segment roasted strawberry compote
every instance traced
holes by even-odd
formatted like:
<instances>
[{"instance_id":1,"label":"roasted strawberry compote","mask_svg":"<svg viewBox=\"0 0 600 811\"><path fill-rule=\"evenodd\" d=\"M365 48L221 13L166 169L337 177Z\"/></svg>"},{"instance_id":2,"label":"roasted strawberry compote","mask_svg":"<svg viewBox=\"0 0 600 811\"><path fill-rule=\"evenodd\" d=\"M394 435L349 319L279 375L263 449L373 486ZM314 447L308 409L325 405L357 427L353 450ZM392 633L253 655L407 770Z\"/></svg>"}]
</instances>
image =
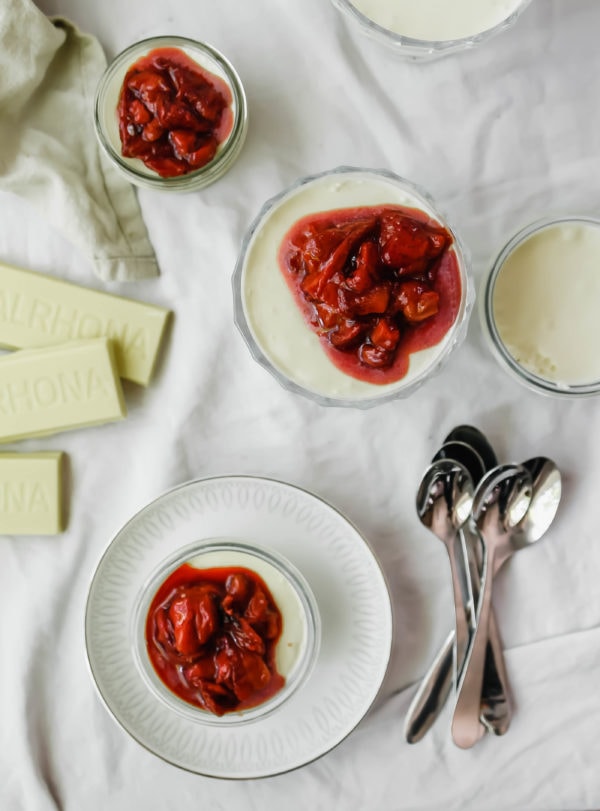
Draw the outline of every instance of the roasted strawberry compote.
<instances>
[{"instance_id":1,"label":"roasted strawberry compote","mask_svg":"<svg viewBox=\"0 0 600 811\"><path fill-rule=\"evenodd\" d=\"M277 669L276 648L282 633L282 614L264 580L255 572L244 567L232 566L201 569L185 563L169 575L159 588L151 603L146 620L146 644L149 657L157 674L165 685L180 698L217 716L254 707L268 700L284 686L285 678Z\"/></svg>"},{"instance_id":2,"label":"roasted strawberry compote","mask_svg":"<svg viewBox=\"0 0 600 811\"><path fill-rule=\"evenodd\" d=\"M202 67L179 48L163 47L151 51L136 61L127 71L121 89L117 109L122 156L130 158L138 158L149 168L164 178L182 175L198 170L213 160L220 145L226 141L232 130L234 120L231 90L225 81Z\"/></svg>"},{"instance_id":3,"label":"roasted strawberry compote","mask_svg":"<svg viewBox=\"0 0 600 811\"><path fill-rule=\"evenodd\" d=\"M400 380L408 373L410 354L435 346L444 336L455 321L461 305L461 278L450 232L418 209L387 205L326 211L301 218L286 234L279 249L279 265L297 303L333 363L346 374L370 383L383 384Z\"/></svg>"}]
</instances>

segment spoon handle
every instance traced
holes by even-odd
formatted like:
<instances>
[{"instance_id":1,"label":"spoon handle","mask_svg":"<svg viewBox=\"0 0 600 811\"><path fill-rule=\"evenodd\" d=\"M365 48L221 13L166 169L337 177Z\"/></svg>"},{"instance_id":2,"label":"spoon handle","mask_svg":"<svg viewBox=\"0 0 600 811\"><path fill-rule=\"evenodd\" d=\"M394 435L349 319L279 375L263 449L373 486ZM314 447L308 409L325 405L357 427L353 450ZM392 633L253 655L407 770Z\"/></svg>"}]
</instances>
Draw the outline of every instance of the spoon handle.
<instances>
[{"instance_id":1,"label":"spoon handle","mask_svg":"<svg viewBox=\"0 0 600 811\"><path fill-rule=\"evenodd\" d=\"M422 680L409 708L404 725L404 733L406 741L411 744L420 741L431 727L438 716L450 693L454 682L454 647L455 633L453 629L445 640L432 664Z\"/></svg>"},{"instance_id":2,"label":"spoon handle","mask_svg":"<svg viewBox=\"0 0 600 811\"><path fill-rule=\"evenodd\" d=\"M461 748L471 748L481 737L485 730L479 719L480 707L485 665L486 653L488 645L490 616L492 608L492 586L494 563L493 553L485 556L483 565L477 622L458 687L456 703L451 727L453 740Z\"/></svg>"},{"instance_id":3,"label":"spoon handle","mask_svg":"<svg viewBox=\"0 0 600 811\"><path fill-rule=\"evenodd\" d=\"M457 683L459 671L464 661L470 640L470 632L469 628L473 611L472 590L470 584L470 574L468 569L464 536L461 531L447 540L446 545L450 564L455 614L455 628L450 633L421 683L411 703L405 720L404 731L407 742L416 743L421 739L433 724L445 702L453 686Z\"/></svg>"},{"instance_id":4,"label":"spoon handle","mask_svg":"<svg viewBox=\"0 0 600 811\"><path fill-rule=\"evenodd\" d=\"M480 720L491 733L501 736L507 732L512 718L512 709L510 698L509 685L501 640L493 608L490 610L488 643L486 654L481 699ZM476 528L470 526L464 529L465 553L469 571L472 591L473 609L469 618L471 632L475 630L476 622L475 607L479 601L482 563L482 543Z\"/></svg>"},{"instance_id":5,"label":"spoon handle","mask_svg":"<svg viewBox=\"0 0 600 811\"><path fill-rule=\"evenodd\" d=\"M456 682L458 679L458 671L465 659L470 640L469 619L469 607L466 602L465 589L465 584L470 578L462 547L463 537L462 533L457 533L447 546L451 572L455 615L455 665L454 669Z\"/></svg>"},{"instance_id":6,"label":"spoon handle","mask_svg":"<svg viewBox=\"0 0 600 811\"><path fill-rule=\"evenodd\" d=\"M454 630L452 630L444 642L420 684L408 710L404 726L404 735L408 743L415 743L421 740L432 726L446 702L453 686ZM486 655L481 701L480 719L483 725L495 735L502 735L508 730L512 715L512 709L509 698L508 682L502 646L493 609L490 614L489 640ZM480 590L480 555L481 541L476 531L463 529L462 533L461 546L466 568L470 575L470 586L467 600L469 629L473 631L476 623L475 610ZM457 672L460 677L465 659L457 659Z\"/></svg>"},{"instance_id":7,"label":"spoon handle","mask_svg":"<svg viewBox=\"0 0 600 811\"><path fill-rule=\"evenodd\" d=\"M502 644L493 609L490 613L489 626L489 636L484 669L484 675L481 699L481 706L480 719L487 729L495 735L504 735L508 730L512 717L512 708Z\"/></svg>"}]
</instances>

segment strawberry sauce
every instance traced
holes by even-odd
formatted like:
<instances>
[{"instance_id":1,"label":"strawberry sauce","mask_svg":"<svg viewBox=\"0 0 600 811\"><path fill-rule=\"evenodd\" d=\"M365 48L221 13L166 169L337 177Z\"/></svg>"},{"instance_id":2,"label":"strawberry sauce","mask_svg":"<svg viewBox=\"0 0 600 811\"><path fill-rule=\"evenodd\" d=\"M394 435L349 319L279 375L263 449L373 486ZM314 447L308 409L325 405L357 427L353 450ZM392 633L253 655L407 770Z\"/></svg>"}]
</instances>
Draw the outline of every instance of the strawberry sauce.
<instances>
[{"instance_id":1,"label":"strawberry sauce","mask_svg":"<svg viewBox=\"0 0 600 811\"><path fill-rule=\"evenodd\" d=\"M241 567L199 569L184 563L163 582L153 599L146 619L146 641L148 654L156 672L166 686L180 698L196 706L220 716L228 712L244 710L261 704L280 690L285 681L275 666L275 650L283 627L281 614L262 578L251 570Z\"/></svg>"},{"instance_id":2,"label":"strawberry sauce","mask_svg":"<svg viewBox=\"0 0 600 811\"><path fill-rule=\"evenodd\" d=\"M386 384L402 379L408 372L410 354L439 344L455 321L460 308L462 291L460 271L450 232L418 209L390 205L328 211L301 218L286 234L279 250L279 264L288 285L310 328L316 332L328 357L344 373L369 383Z\"/></svg>"},{"instance_id":3,"label":"strawberry sauce","mask_svg":"<svg viewBox=\"0 0 600 811\"><path fill-rule=\"evenodd\" d=\"M225 81L201 67L178 48L157 48L138 60L129 68L122 86L117 109L123 157L139 158L148 167L163 177L179 176L196 170L212 161L220 144L226 140L233 128L232 95L230 89Z\"/></svg>"}]
</instances>

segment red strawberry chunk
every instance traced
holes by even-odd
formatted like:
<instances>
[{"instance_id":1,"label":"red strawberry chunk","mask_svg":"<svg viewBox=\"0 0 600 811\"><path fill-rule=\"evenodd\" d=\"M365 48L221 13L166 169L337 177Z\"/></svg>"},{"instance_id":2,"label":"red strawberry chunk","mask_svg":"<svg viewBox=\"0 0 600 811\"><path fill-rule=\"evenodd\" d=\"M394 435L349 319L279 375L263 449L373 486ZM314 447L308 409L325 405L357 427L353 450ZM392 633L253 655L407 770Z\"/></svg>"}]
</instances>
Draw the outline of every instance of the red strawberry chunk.
<instances>
[{"instance_id":1,"label":"red strawberry chunk","mask_svg":"<svg viewBox=\"0 0 600 811\"><path fill-rule=\"evenodd\" d=\"M314 306L318 325L326 330L332 329L338 324L340 316L336 308L334 308L322 303L316 303Z\"/></svg>"},{"instance_id":2,"label":"red strawberry chunk","mask_svg":"<svg viewBox=\"0 0 600 811\"><path fill-rule=\"evenodd\" d=\"M126 86L134 93L136 97L142 100L147 108L153 111L157 99L169 94L172 92L172 86L167 77L163 74L153 70L141 70L126 79Z\"/></svg>"},{"instance_id":3,"label":"red strawberry chunk","mask_svg":"<svg viewBox=\"0 0 600 811\"><path fill-rule=\"evenodd\" d=\"M354 313L358 315L381 314L385 312L388 306L390 298L390 290L388 286L380 285L373 287L367 292L354 298L351 308Z\"/></svg>"},{"instance_id":4,"label":"red strawberry chunk","mask_svg":"<svg viewBox=\"0 0 600 811\"><path fill-rule=\"evenodd\" d=\"M172 624L174 639L174 646L179 654L187 656L197 653L200 646L196 630L195 617L191 601L188 597L184 595L173 601L169 609L169 618Z\"/></svg>"},{"instance_id":5,"label":"red strawberry chunk","mask_svg":"<svg viewBox=\"0 0 600 811\"><path fill-rule=\"evenodd\" d=\"M265 646L261 637L253 628L248 621L242 617L236 617L229 627L229 633L239 649L264 654L265 650Z\"/></svg>"},{"instance_id":6,"label":"red strawberry chunk","mask_svg":"<svg viewBox=\"0 0 600 811\"><path fill-rule=\"evenodd\" d=\"M382 216L379 241L382 261L387 265L397 268L403 268L424 269L421 260L437 257L448 244L446 234L425 224L400 213L392 213Z\"/></svg>"},{"instance_id":7,"label":"red strawberry chunk","mask_svg":"<svg viewBox=\"0 0 600 811\"><path fill-rule=\"evenodd\" d=\"M333 346L339 349L347 349L357 344L363 335L364 327L359 323L346 320L330 333L328 337Z\"/></svg>"},{"instance_id":8,"label":"red strawberry chunk","mask_svg":"<svg viewBox=\"0 0 600 811\"><path fill-rule=\"evenodd\" d=\"M370 344L362 344L359 350L359 359L366 365L375 368L383 368L389 365L392 361L394 356L393 352L389 351L384 348Z\"/></svg>"},{"instance_id":9,"label":"red strawberry chunk","mask_svg":"<svg viewBox=\"0 0 600 811\"><path fill-rule=\"evenodd\" d=\"M152 114L141 101L135 100L130 103L129 110L130 116L133 122L138 126L146 124L152 119Z\"/></svg>"},{"instance_id":10,"label":"red strawberry chunk","mask_svg":"<svg viewBox=\"0 0 600 811\"><path fill-rule=\"evenodd\" d=\"M360 246L356 258L356 266L351 275L347 277L345 284L351 290L357 293L361 293L365 292L373 285L377 275L377 266L379 263L379 252L376 244L372 242L363 242Z\"/></svg>"},{"instance_id":11,"label":"red strawberry chunk","mask_svg":"<svg viewBox=\"0 0 600 811\"><path fill-rule=\"evenodd\" d=\"M371 342L375 345L389 351L394 351L398 344L400 337L400 330L396 324L389 318L381 318L375 325L370 335Z\"/></svg>"},{"instance_id":12,"label":"red strawberry chunk","mask_svg":"<svg viewBox=\"0 0 600 811\"><path fill-rule=\"evenodd\" d=\"M182 671L185 678L191 685L198 686L202 681L214 679L215 671L215 667L214 663L211 659L207 658L186 666L185 666Z\"/></svg>"},{"instance_id":13,"label":"red strawberry chunk","mask_svg":"<svg viewBox=\"0 0 600 811\"><path fill-rule=\"evenodd\" d=\"M165 132L158 119L154 118L144 126L142 132L142 138L147 142L153 142L162 137Z\"/></svg>"},{"instance_id":14,"label":"red strawberry chunk","mask_svg":"<svg viewBox=\"0 0 600 811\"><path fill-rule=\"evenodd\" d=\"M187 160L190 166L194 168L199 168L207 164L214 158L218 147L218 143L215 138L209 136L198 147L187 155Z\"/></svg>"},{"instance_id":15,"label":"red strawberry chunk","mask_svg":"<svg viewBox=\"0 0 600 811\"><path fill-rule=\"evenodd\" d=\"M207 681L200 681L197 686L201 701L202 706L207 710L218 716L221 716L230 709L234 709L237 703L235 695L228 689L222 685Z\"/></svg>"},{"instance_id":16,"label":"red strawberry chunk","mask_svg":"<svg viewBox=\"0 0 600 811\"><path fill-rule=\"evenodd\" d=\"M439 295L433 290L423 283L412 280L407 280L400 285L396 294L396 305L409 323L417 323L429 318L437 313L439 309Z\"/></svg>"},{"instance_id":17,"label":"red strawberry chunk","mask_svg":"<svg viewBox=\"0 0 600 811\"><path fill-rule=\"evenodd\" d=\"M238 700L242 701L248 698L255 693L260 691L267 687L271 679L271 674L269 669L261 656L256 653L246 652L238 652L233 661L232 674L233 690Z\"/></svg>"}]
</instances>

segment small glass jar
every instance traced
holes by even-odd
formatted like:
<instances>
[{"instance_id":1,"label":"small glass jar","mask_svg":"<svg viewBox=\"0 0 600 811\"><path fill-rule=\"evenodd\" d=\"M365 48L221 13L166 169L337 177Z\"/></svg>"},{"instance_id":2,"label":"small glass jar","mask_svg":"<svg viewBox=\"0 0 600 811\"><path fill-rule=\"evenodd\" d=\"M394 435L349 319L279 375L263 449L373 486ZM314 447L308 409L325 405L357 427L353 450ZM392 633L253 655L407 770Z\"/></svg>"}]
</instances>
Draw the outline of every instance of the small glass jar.
<instances>
[{"instance_id":1,"label":"small glass jar","mask_svg":"<svg viewBox=\"0 0 600 811\"><path fill-rule=\"evenodd\" d=\"M132 616L132 638L134 642L134 658L141 676L153 694L173 711L190 720L210 726L230 727L264 718L275 711L305 684L315 664L320 648L321 626L319 610L313 594L306 580L299 570L280 554L253 544L235 540L218 538L204 540L185 547L165 561L150 577L138 596ZM276 657L278 670L285 679L285 683L272 697L256 706L240 711L232 711L219 716L187 702L170 691L156 673L147 652L146 624L149 608L159 588L174 571L186 563L198 569L242 567L258 574L265 582L282 615L283 629L277 644Z\"/></svg>"},{"instance_id":2,"label":"small glass jar","mask_svg":"<svg viewBox=\"0 0 600 811\"><path fill-rule=\"evenodd\" d=\"M98 85L95 101L95 128L100 145L114 166L131 182L139 186L164 191L186 192L203 188L215 182L227 172L239 155L246 137L248 122L246 96L240 79L233 67L223 55L207 44L179 36L159 36L137 42L118 54L107 68ZM130 158L122 156L117 107L124 79L130 67L141 58L158 48L172 48L180 50L204 70L216 76L228 85L232 98L233 125L227 138L219 146L213 159L201 168L173 177L162 177L137 158Z\"/></svg>"},{"instance_id":3,"label":"small glass jar","mask_svg":"<svg viewBox=\"0 0 600 811\"><path fill-rule=\"evenodd\" d=\"M600 284L596 284L596 268L600 260L600 220L588 217L566 216L539 220L527 226L514 235L499 252L483 284L479 303L480 317L484 334L496 360L512 377L531 390L550 396L577 398L600 394L600 360L596 349L600 340L600 328L597 314L600 307ZM589 267L589 276L585 278L584 267Z\"/></svg>"},{"instance_id":4,"label":"small glass jar","mask_svg":"<svg viewBox=\"0 0 600 811\"><path fill-rule=\"evenodd\" d=\"M365 408L410 395L443 366L451 353L464 339L474 297L469 271L470 266L467 251L426 192L414 184L388 171L346 167L299 179L290 187L266 202L246 233L233 275L234 319L254 359L269 371L283 387L323 405ZM303 319L278 265L278 250L285 233L303 217L329 210L384 206L389 204L418 209L451 233L461 281L460 306L455 320L438 344L412 354L410 368L404 377L394 382L379 384L359 381L339 369L328 359L315 334Z\"/></svg>"},{"instance_id":5,"label":"small glass jar","mask_svg":"<svg viewBox=\"0 0 600 811\"><path fill-rule=\"evenodd\" d=\"M399 56L420 61L429 60L475 47L511 27L532 0L522 0L512 12L503 20L489 28L463 37L453 39L431 40L420 39L403 35L379 24L357 9L352 0L332 0L333 4L353 27L374 41L391 49Z\"/></svg>"}]
</instances>

